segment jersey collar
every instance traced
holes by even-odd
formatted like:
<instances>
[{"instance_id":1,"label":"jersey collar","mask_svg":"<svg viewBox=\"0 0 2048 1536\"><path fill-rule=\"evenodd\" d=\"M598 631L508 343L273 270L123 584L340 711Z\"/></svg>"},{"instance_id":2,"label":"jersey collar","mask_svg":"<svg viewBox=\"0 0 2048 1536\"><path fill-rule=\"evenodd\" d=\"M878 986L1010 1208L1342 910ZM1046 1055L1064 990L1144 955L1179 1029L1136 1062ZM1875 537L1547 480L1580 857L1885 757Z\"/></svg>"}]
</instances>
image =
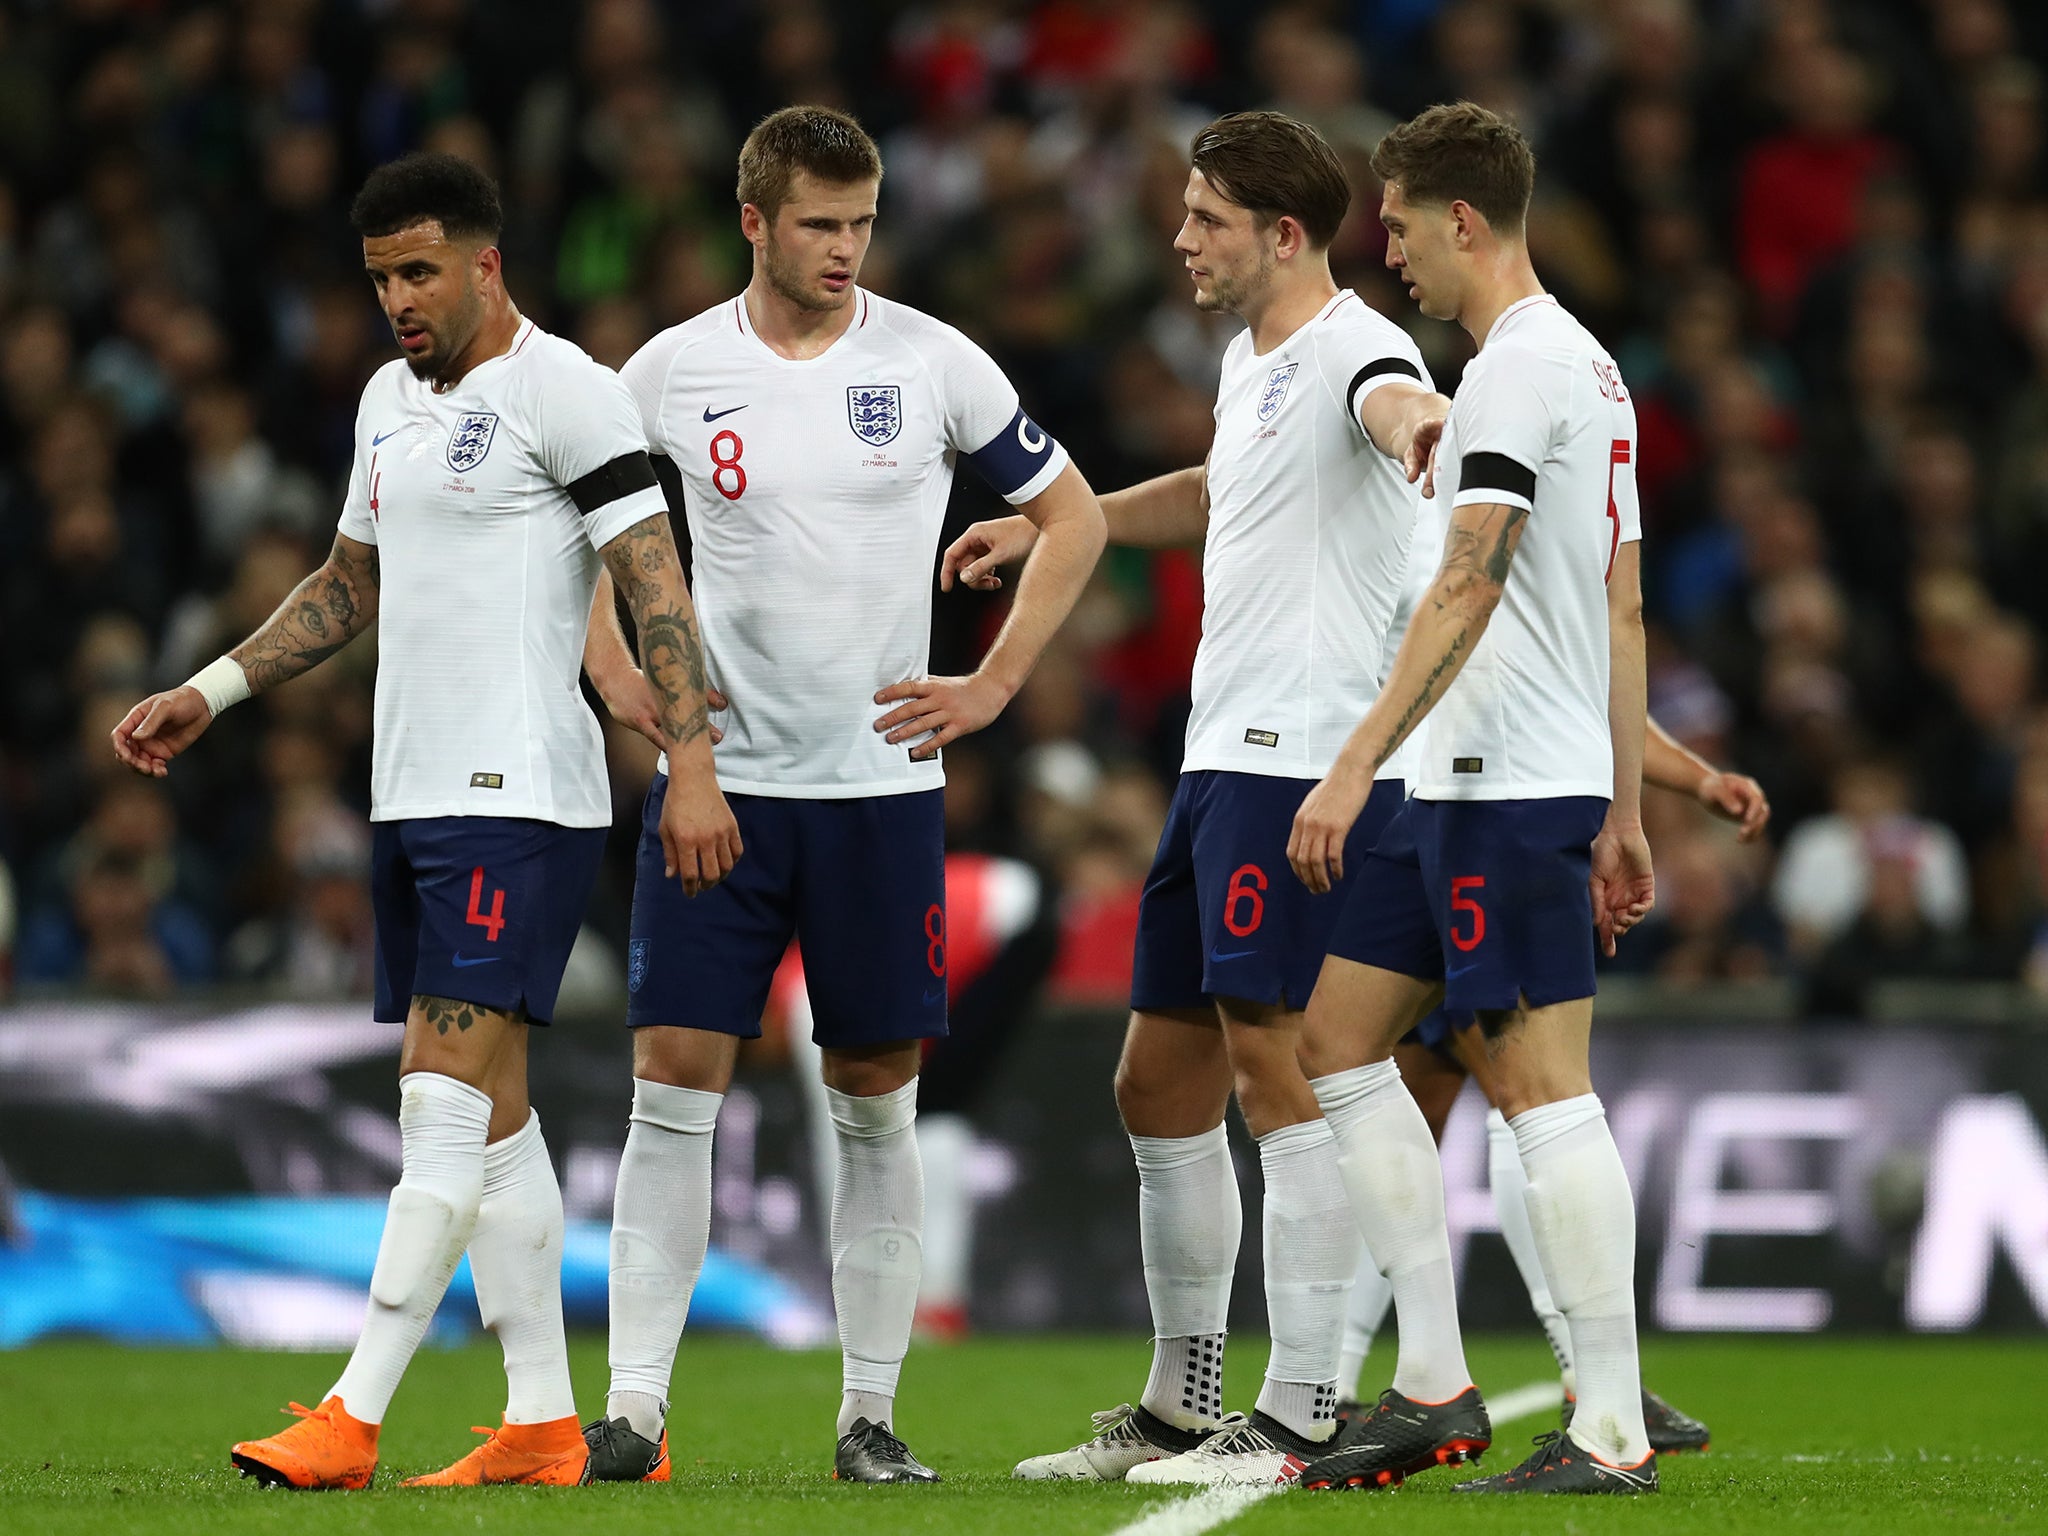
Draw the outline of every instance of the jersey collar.
<instances>
[{"instance_id":1,"label":"jersey collar","mask_svg":"<svg viewBox=\"0 0 2048 1536\"><path fill-rule=\"evenodd\" d=\"M1487 334L1486 343L1490 344L1512 317L1525 310L1535 306L1546 305L1556 306L1557 301L1554 295L1547 293L1540 293L1511 304L1498 316Z\"/></svg>"}]
</instances>

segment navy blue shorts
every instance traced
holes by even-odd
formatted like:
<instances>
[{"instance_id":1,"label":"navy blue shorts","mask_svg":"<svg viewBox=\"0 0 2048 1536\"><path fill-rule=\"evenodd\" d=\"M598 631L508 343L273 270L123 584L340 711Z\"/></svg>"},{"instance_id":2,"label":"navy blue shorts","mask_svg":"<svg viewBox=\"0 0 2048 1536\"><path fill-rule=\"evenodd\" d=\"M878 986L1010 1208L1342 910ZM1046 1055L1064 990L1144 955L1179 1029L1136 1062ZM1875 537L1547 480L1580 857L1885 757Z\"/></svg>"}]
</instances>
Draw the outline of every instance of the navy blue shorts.
<instances>
[{"instance_id":1,"label":"navy blue shorts","mask_svg":"<svg viewBox=\"0 0 2048 1536\"><path fill-rule=\"evenodd\" d=\"M1411 798L1391 821L1352 882L1329 947L1340 958L1446 984L1443 1007L1452 1012L1514 1009L1523 998L1534 1008L1595 995L1594 939L1589 888L1590 846L1604 819L1609 802L1595 796L1508 801L1430 801Z\"/></svg>"},{"instance_id":2,"label":"navy blue shorts","mask_svg":"<svg viewBox=\"0 0 2048 1536\"><path fill-rule=\"evenodd\" d=\"M1417 1026L1402 1037L1401 1043L1422 1045L1463 1070L1453 1050L1452 1041L1456 1032L1475 1023L1470 1012L1455 1012L1440 1006L1428 1013Z\"/></svg>"},{"instance_id":3,"label":"navy blue shorts","mask_svg":"<svg viewBox=\"0 0 2048 1536\"><path fill-rule=\"evenodd\" d=\"M1130 1006L1138 1011L1204 1008L1219 996L1304 1010L1317 980L1344 889L1318 896L1308 891L1289 866L1286 850L1296 813L1316 781L1205 769L1182 773L1141 899ZM1348 883L1403 798L1400 781L1377 782L1344 848Z\"/></svg>"},{"instance_id":4,"label":"navy blue shorts","mask_svg":"<svg viewBox=\"0 0 2048 1536\"><path fill-rule=\"evenodd\" d=\"M793 937L800 942L818 1044L832 1049L945 1036L947 1013L943 790L826 801L728 794L745 850L728 879L694 898L685 897L679 881L664 876L658 825L667 779L657 774L644 805L628 955L629 1026L669 1025L758 1038L772 978Z\"/></svg>"},{"instance_id":5,"label":"navy blue shorts","mask_svg":"<svg viewBox=\"0 0 2048 1536\"><path fill-rule=\"evenodd\" d=\"M376 948L375 1020L402 1023L414 996L444 997L546 1023L552 1018L560 982L591 894L607 834L605 828L570 828L533 819L461 816L374 823L371 886Z\"/></svg>"}]
</instances>

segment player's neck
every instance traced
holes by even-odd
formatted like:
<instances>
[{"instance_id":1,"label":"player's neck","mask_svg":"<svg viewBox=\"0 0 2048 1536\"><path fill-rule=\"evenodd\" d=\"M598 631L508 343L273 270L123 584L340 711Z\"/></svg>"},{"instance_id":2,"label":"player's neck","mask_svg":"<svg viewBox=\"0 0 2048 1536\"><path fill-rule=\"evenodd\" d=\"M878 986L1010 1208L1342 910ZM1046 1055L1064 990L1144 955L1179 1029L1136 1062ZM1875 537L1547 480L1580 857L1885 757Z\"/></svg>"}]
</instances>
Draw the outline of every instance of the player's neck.
<instances>
[{"instance_id":1,"label":"player's neck","mask_svg":"<svg viewBox=\"0 0 2048 1536\"><path fill-rule=\"evenodd\" d=\"M1339 291L1324 260L1318 267L1297 271L1288 268L1276 271L1257 304L1246 304L1240 312L1251 333L1254 354L1265 355L1282 344L1317 315Z\"/></svg>"},{"instance_id":2,"label":"player's neck","mask_svg":"<svg viewBox=\"0 0 2048 1536\"><path fill-rule=\"evenodd\" d=\"M458 357L450 370L433 378L431 388L436 393L445 393L457 387L468 374L485 361L504 355L510 351L524 322L524 318L509 300L491 308L468 345Z\"/></svg>"},{"instance_id":3,"label":"player's neck","mask_svg":"<svg viewBox=\"0 0 2048 1536\"><path fill-rule=\"evenodd\" d=\"M850 302L831 310L820 310L796 304L777 292L758 271L742 294L748 321L757 338L780 356L790 360L809 360L821 356L850 328L858 307Z\"/></svg>"},{"instance_id":4,"label":"player's neck","mask_svg":"<svg viewBox=\"0 0 2048 1536\"><path fill-rule=\"evenodd\" d=\"M1507 309L1526 299L1543 294L1545 290L1534 272L1525 247L1504 247L1476 278L1458 315L1458 322L1482 349L1495 324Z\"/></svg>"}]
</instances>

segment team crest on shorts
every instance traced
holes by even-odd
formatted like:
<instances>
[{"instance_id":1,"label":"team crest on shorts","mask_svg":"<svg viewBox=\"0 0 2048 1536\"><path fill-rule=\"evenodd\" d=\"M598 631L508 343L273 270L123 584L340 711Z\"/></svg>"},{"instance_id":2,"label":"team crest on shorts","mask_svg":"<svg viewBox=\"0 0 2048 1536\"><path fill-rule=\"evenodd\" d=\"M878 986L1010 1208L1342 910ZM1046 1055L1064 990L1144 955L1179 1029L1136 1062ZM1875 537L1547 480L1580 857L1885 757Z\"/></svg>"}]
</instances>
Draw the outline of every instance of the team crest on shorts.
<instances>
[{"instance_id":1,"label":"team crest on shorts","mask_svg":"<svg viewBox=\"0 0 2048 1536\"><path fill-rule=\"evenodd\" d=\"M847 391L849 423L853 432L870 446L879 447L893 441L899 434L901 426L900 389L894 385L849 386Z\"/></svg>"},{"instance_id":2,"label":"team crest on shorts","mask_svg":"<svg viewBox=\"0 0 2048 1536\"><path fill-rule=\"evenodd\" d=\"M637 993L645 982L648 963L649 941L645 939L631 940L628 947L627 984L630 993Z\"/></svg>"},{"instance_id":3,"label":"team crest on shorts","mask_svg":"<svg viewBox=\"0 0 2048 1536\"><path fill-rule=\"evenodd\" d=\"M1257 410L1258 419L1262 422L1270 421L1282 404L1299 363L1290 363L1273 369L1269 374Z\"/></svg>"},{"instance_id":4,"label":"team crest on shorts","mask_svg":"<svg viewBox=\"0 0 2048 1536\"><path fill-rule=\"evenodd\" d=\"M482 462L491 447L499 419L495 412L466 412L459 417L449 439L446 456L446 461L450 469L458 473L468 472Z\"/></svg>"}]
</instances>

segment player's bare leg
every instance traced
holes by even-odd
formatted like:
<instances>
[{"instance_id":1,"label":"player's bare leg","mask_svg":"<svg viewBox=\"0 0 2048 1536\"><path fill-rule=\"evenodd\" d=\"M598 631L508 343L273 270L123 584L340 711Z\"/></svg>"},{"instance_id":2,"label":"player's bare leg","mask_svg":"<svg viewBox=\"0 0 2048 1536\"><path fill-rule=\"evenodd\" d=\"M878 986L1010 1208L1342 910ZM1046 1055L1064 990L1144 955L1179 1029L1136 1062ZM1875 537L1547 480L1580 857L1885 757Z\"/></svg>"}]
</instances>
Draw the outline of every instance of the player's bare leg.
<instances>
[{"instance_id":1,"label":"player's bare leg","mask_svg":"<svg viewBox=\"0 0 2048 1536\"><path fill-rule=\"evenodd\" d=\"M585 1429L592 1450L588 1474L593 1481L667 1481L669 1472L665 1418L674 1358L709 1244L713 1136L718 1111L733 1074L740 1039L728 1033L654 1024L634 1030L634 1101L615 1192L610 1275L609 1388L604 1416Z\"/></svg>"},{"instance_id":2,"label":"player's bare leg","mask_svg":"<svg viewBox=\"0 0 2048 1536\"><path fill-rule=\"evenodd\" d=\"M1241 1236L1243 1213L1223 1125L1234 1082L1220 1021L1212 1008L1133 1011L1115 1077L1115 1099L1138 1166L1140 1243L1154 1332L1152 1371L1136 1406L1126 1403L1095 1415L1094 1436L1069 1450L1028 1459L1016 1466L1015 1476L1035 1480L1121 1481L1133 1467L1192 1450L1215 1429L1222 1416L1222 1371L1230 1292Z\"/></svg>"},{"instance_id":3,"label":"player's bare leg","mask_svg":"<svg viewBox=\"0 0 2048 1536\"><path fill-rule=\"evenodd\" d=\"M1477 1456L1491 1442L1491 1427L1465 1361L1458 1325L1440 1166L1431 1130L1392 1057L1395 1045L1441 998L1442 984L1328 956L1307 1011L1301 1060L1336 1139L1344 1184L1365 1242L1391 1285L1399 1318L1399 1349L1394 1384L1348 1438L1348 1447L1313 1463L1302 1478L1309 1487L1391 1486L1415 1470Z\"/></svg>"},{"instance_id":4,"label":"player's bare leg","mask_svg":"<svg viewBox=\"0 0 2048 1536\"><path fill-rule=\"evenodd\" d=\"M1272 1343L1265 1378L1252 1415L1227 1417L1220 1431L1192 1453L1132 1470L1130 1480L1142 1483L1286 1483L1334 1437L1337 1371L1343 1316L1356 1263L1357 1240L1344 1219L1347 1210L1334 1140L1299 1064L1302 1014L1284 1007L1219 997L1217 1006L1235 1091L1248 1126L1259 1145L1264 1187L1264 1275Z\"/></svg>"},{"instance_id":5,"label":"player's bare leg","mask_svg":"<svg viewBox=\"0 0 2048 1536\"><path fill-rule=\"evenodd\" d=\"M1569 1327L1579 1400L1568 1439L1610 1468L1643 1472L1655 1487L1654 1461L1643 1419L1634 1299L1635 1219L1628 1179L1589 1076L1591 997L1548 1006L1481 1017L1496 1103L1512 1130L1528 1185L1526 1202L1541 1267ZM1527 1481L1543 1453L1517 1472ZM1504 1479L1488 1479L1486 1486L1508 1486Z\"/></svg>"}]
</instances>

